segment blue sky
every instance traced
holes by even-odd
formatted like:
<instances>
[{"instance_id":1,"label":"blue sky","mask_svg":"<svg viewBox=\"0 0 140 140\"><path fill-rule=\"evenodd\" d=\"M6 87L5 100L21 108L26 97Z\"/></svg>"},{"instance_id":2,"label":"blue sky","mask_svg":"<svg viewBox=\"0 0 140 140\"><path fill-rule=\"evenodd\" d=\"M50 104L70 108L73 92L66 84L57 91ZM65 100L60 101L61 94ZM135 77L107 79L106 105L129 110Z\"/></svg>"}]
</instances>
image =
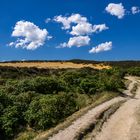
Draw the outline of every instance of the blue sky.
<instances>
[{"instance_id":1,"label":"blue sky","mask_svg":"<svg viewBox=\"0 0 140 140\"><path fill-rule=\"evenodd\" d=\"M80 59L103 60L140 60L140 16L139 9L136 9L137 13L132 13L131 8L135 6L136 7L140 7L140 3L139 0L101 0L99 3L99 0L19 0L0 0L0 7L1 10L0 15L0 61L9 60L20 60L24 59L29 60L55 60L59 59L63 60L72 59ZM87 19L86 23L88 23L93 26L96 25L101 25L105 24L108 29L93 31L91 33L87 33L78 35L73 35L70 33L73 27L80 23L70 23L71 25L70 29L62 29L64 24L58 22L55 20L57 16L62 15L63 18L68 18L75 14L79 14L81 18L83 17ZM122 3L123 8L125 9L124 13L121 18L104 9L112 3L117 4ZM84 45L78 46L74 44L70 45L69 39L81 36L88 37L91 39ZM26 44L22 45L18 46L18 43L17 39L28 40L27 36L28 32L30 34L32 40L31 40ZM19 33L19 27L23 26L26 24L28 24L34 28L28 30L27 32L27 28L23 34ZM27 49L27 46L32 41L37 41L36 49ZM94 51L98 48L102 47L102 46L111 48L106 50L104 49L101 51ZM47 23L44 21L50 17L50 21ZM60 46L61 43L65 43L65 47ZM105 46L105 43L109 43L107 45L110 43L110 46ZM32 35L35 33L32 29L36 30L36 35ZM91 54L89 51L94 48ZM18 22L21 22L20 26ZM12 41L12 45L8 45L11 43ZM40 37L44 37L43 39ZM14 47L17 45L18 47ZM52 38L49 37L52 36Z\"/></svg>"}]
</instances>

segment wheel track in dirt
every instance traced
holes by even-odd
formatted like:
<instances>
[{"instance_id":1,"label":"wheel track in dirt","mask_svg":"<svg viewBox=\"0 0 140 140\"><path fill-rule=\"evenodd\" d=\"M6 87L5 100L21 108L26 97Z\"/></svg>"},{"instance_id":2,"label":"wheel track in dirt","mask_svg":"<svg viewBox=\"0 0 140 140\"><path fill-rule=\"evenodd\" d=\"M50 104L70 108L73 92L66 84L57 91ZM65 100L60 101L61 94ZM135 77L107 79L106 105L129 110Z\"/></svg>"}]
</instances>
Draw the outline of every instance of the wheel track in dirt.
<instances>
[{"instance_id":1,"label":"wheel track in dirt","mask_svg":"<svg viewBox=\"0 0 140 140\"><path fill-rule=\"evenodd\" d=\"M136 116L137 110L140 106L140 85L138 85L135 96L134 98L131 98L118 109L110 118L103 126L101 132L98 132L100 133L95 136L97 137L91 137L88 139L87 140L123 140L140 140L139 129L140 131L140 126L137 121ZM136 77L129 77L129 80L132 80L133 86L135 83L139 84L139 82ZM130 84L131 88L129 90L133 88L132 84L131 86ZM130 93L129 91L129 95L131 95Z\"/></svg>"}]
</instances>

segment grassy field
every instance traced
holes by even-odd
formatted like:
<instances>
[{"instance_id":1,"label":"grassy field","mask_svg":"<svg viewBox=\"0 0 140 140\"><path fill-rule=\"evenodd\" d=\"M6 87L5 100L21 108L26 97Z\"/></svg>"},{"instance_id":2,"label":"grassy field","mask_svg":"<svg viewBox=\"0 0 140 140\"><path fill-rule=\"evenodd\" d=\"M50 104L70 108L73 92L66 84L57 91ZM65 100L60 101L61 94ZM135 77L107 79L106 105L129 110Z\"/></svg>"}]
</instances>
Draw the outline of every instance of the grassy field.
<instances>
[{"instance_id":1,"label":"grassy field","mask_svg":"<svg viewBox=\"0 0 140 140\"><path fill-rule=\"evenodd\" d=\"M7 63L0 63L0 66L4 66L17 67L29 67L27 68L33 67L40 68L55 69L64 69L73 68L78 69L82 68L87 67L100 70L101 69L108 69L112 68L108 65L104 65L103 63L97 64L87 63L89 64L84 63L80 63L66 62L12 62L14 63L9 62Z\"/></svg>"}]
</instances>

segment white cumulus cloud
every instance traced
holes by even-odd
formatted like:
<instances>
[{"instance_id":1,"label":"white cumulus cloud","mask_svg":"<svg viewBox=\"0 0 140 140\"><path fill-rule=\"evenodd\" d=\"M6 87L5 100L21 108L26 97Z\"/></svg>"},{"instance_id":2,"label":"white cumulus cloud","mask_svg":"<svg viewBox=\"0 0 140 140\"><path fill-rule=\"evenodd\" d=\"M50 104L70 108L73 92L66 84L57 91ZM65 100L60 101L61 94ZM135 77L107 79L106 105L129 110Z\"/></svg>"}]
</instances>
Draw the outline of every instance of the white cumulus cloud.
<instances>
[{"instance_id":1,"label":"white cumulus cloud","mask_svg":"<svg viewBox=\"0 0 140 140\"><path fill-rule=\"evenodd\" d=\"M94 25L92 31L95 32L103 32L101 31L106 30L110 28L105 25L107 24L100 24L98 25Z\"/></svg>"},{"instance_id":2,"label":"white cumulus cloud","mask_svg":"<svg viewBox=\"0 0 140 140\"><path fill-rule=\"evenodd\" d=\"M70 34L75 35L87 35L97 32L103 32L101 31L109 29L105 24L93 25L89 23L85 22L84 23L80 23L75 26L72 27L72 32L71 30Z\"/></svg>"},{"instance_id":3,"label":"white cumulus cloud","mask_svg":"<svg viewBox=\"0 0 140 140\"><path fill-rule=\"evenodd\" d=\"M66 18L68 17L64 17L61 15L54 17L54 21L59 22L57 23L62 23L63 24L62 29L66 29L65 30L70 28L71 26L70 27L71 22Z\"/></svg>"},{"instance_id":4,"label":"white cumulus cloud","mask_svg":"<svg viewBox=\"0 0 140 140\"><path fill-rule=\"evenodd\" d=\"M55 17L54 16L54 21L60 23L62 23L63 27L62 25L62 29L68 30L71 29L71 31L69 33L72 35L77 35L75 36L82 35L86 35L96 32L100 32L104 30L108 29L108 28L105 24L93 25L90 23L89 23L87 18L82 16L83 15L77 14L72 14L72 15L68 17L60 15ZM76 25L72 25L72 23L74 24Z\"/></svg>"},{"instance_id":5,"label":"white cumulus cloud","mask_svg":"<svg viewBox=\"0 0 140 140\"><path fill-rule=\"evenodd\" d=\"M140 13L140 8L136 6L134 6L131 8L132 14L135 14Z\"/></svg>"},{"instance_id":6,"label":"white cumulus cloud","mask_svg":"<svg viewBox=\"0 0 140 140\"><path fill-rule=\"evenodd\" d=\"M14 31L12 33L12 37L18 37L18 39L14 42L12 42L8 45L11 46L15 46L17 48L19 47L28 49L29 50L34 50L43 45L44 45L46 39L50 39L52 37L48 35L48 31L45 29L41 29L33 23L28 21L18 21L15 26L14 29Z\"/></svg>"},{"instance_id":7,"label":"white cumulus cloud","mask_svg":"<svg viewBox=\"0 0 140 140\"><path fill-rule=\"evenodd\" d=\"M81 23L80 23L75 26L72 27L72 32L71 30L70 34L75 35L80 35L91 34L93 32L92 29L92 24L85 22Z\"/></svg>"},{"instance_id":8,"label":"white cumulus cloud","mask_svg":"<svg viewBox=\"0 0 140 140\"><path fill-rule=\"evenodd\" d=\"M108 5L105 9L106 11L112 15L116 16L120 19L124 17L125 15L125 11L126 11L123 5L122 4L122 3L117 4L113 3L112 3L108 4Z\"/></svg>"},{"instance_id":9,"label":"white cumulus cloud","mask_svg":"<svg viewBox=\"0 0 140 140\"><path fill-rule=\"evenodd\" d=\"M78 36L74 37L71 37L68 42L69 43L64 43L60 44L59 48L69 47L70 48L73 46L80 47L89 45L90 40L89 36Z\"/></svg>"},{"instance_id":10,"label":"white cumulus cloud","mask_svg":"<svg viewBox=\"0 0 140 140\"><path fill-rule=\"evenodd\" d=\"M87 22L87 18L82 16L83 15L77 14L72 14L69 18L68 16L68 20L72 23L80 23Z\"/></svg>"},{"instance_id":11,"label":"white cumulus cloud","mask_svg":"<svg viewBox=\"0 0 140 140\"><path fill-rule=\"evenodd\" d=\"M62 29L66 29L64 30L69 29L71 28L71 24L73 23L77 24L80 23L87 22L87 18L82 16L79 14L72 14L71 16L67 17L61 15L57 16L54 17L54 21L59 22L57 23L62 23L63 25Z\"/></svg>"},{"instance_id":12,"label":"white cumulus cloud","mask_svg":"<svg viewBox=\"0 0 140 140\"><path fill-rule=\"evenodd\" d=\"M87 17L85 17L79 14L73 14L69 16L65 16L59 15L60 16L55 16L53 20L58 23L61 23L62 24L62 28L63 30L67 30L67 34L68 33L72 36L67 43L65 42L66 43L61 43L59 46L59 48L70 47L75 46L79 47L87 45L89 45L90 39L90 35L92 35L94 33L102 32L104 30L110 29L105 25L107 24L103 24L95 25L91 24L88 20Z\"/></svg>"},{"instance_id":13,"label":"white cumulus cloud","mask_svg":"<svg viewBox=\"0 0 140 140\"><path fill-rule=\"evenodd\" d=\"M112 42L111 41L109 42L102 43L97 46L92 48L89 52L90 53L97 53L105 51L108 51L112 49Z\"/></svg>"}]
</instances>

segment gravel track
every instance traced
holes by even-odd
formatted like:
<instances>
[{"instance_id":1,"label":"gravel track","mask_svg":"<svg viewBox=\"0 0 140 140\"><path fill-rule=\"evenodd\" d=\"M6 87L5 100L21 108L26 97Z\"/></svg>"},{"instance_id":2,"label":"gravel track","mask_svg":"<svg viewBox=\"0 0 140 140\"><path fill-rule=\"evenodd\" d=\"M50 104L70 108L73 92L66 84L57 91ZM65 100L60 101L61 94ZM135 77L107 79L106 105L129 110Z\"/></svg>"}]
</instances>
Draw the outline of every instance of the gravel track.
<instances>
[{"instance_id":1,"label":"gravel track","mask_svg":"<svg viewBox=\"0 0 140 140\"><path fill-rule=\"evenodd\" d=\"M96 138L91 138L91 140L93 139L94 140L140 140L140 127L137 121L136 116L137 109L140 107L140 86L138 86L138 88L136 92L135 98L131 99L130 99L119 108L111 117L106 123L105 122L103 128L102 126L102 130L97 136L96 134ZM137 78L135 77L128 77L128 79L132 81L132 82L129 87L129 89L130 91L133 87L133 84L137 82L138 84ZM131 94L129 91L129 96Z\"/></svg>"}]
</instances>

